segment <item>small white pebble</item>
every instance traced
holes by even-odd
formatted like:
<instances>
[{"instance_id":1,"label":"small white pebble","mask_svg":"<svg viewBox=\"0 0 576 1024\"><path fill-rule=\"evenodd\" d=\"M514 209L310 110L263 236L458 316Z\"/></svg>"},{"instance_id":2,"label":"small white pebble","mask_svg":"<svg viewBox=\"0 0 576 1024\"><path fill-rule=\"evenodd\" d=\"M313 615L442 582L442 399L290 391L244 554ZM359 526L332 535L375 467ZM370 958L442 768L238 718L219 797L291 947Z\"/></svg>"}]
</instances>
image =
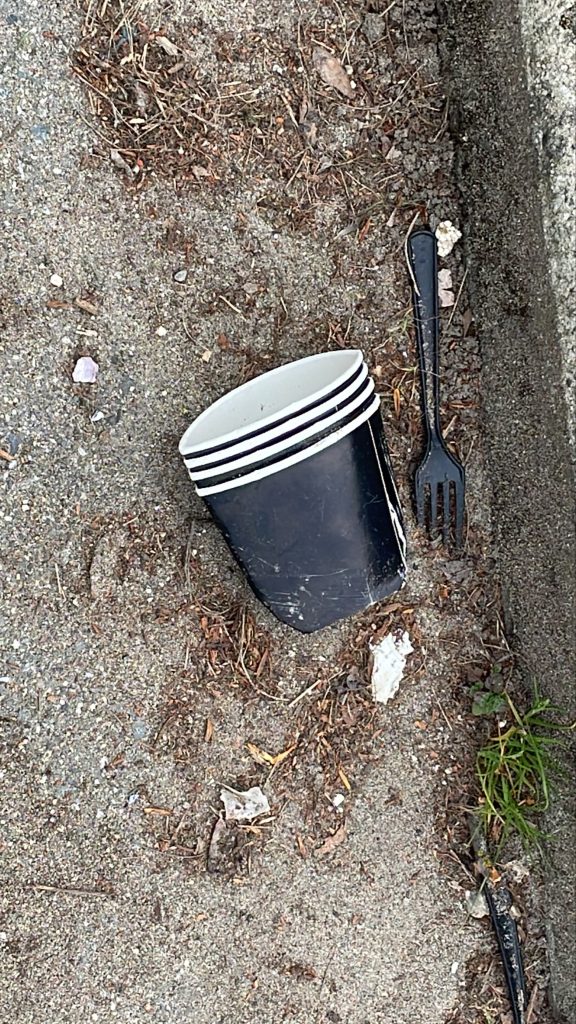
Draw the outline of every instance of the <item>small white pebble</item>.
<instances>
[{"instance_id":1,"label":"small white pebble","mask_svg":"<svg viewBox=\"0 0 576 1024\"><path fill-rule=\"evenodd\" d=\"M188 275L187 269L179 269L178 271L174 272L173 276L173 280L177 283L185 283Z\"/></svg>"},{"instance_id":2,"label":"small white pebble","mask_svg":"<svg viewBox=\"0 0 576 1024\"><path fill-rule=\"evenodd\" d=\"M61 288L63 285L63 280L61 276L55 273L50 277L50 284L57 288Z\"/></svg>"},{"instance_id":3,"label":"small white pebble","mask_svg":"<svg viewBox=\"0 0 576 1024\"><path fill-rule=\"evenodd\" d=\"M212 352L211 351L207 349L202 354L201 358L205 363L209 362L212 356Z\"/></svg>"},{"instance_id":4,"label":"small white pebble","mask_svg":"<svg viewBox=\"0 0 576 1024\"><path fill-rule=\"evenodd\" d=\"M157 336L161 337L165 337L168 333L166 328L163 326L159 326L156 331Z\"/></svg>"},{"instance_id":5,"label":"small white pebble","mask_svg":"<svg viewBox=\"0 0 576 1024\"><path fill-rule=\"evenodd\" d=\"M98 375L99 367L97 363L89 356L83 356L78 359L75 366L72 374L72 378L75 383L90 384L95 383Z\"/></svg>"}]
</instances>

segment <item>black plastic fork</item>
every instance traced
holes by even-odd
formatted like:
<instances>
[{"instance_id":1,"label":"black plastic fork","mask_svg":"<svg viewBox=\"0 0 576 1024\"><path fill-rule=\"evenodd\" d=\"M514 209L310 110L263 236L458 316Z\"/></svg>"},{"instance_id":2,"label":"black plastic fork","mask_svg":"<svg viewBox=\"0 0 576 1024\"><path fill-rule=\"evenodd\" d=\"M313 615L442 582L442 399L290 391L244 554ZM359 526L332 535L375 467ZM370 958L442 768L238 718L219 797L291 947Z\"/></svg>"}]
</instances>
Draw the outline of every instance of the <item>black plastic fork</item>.
<instances>
[{"instance_id":1,"label":"black plastic fork","mask_svg":"<svg viewBox=\"0 0 576 1024\"><path fill-rule=\"evenodd\" d=\"M439 331L437 245L434 233L428 227L411 232L407 246L412 285L416 333L420 366L422 407L426 437L426 449L424 457L415 474L415 492L417 519L420 526L425 527L427 518L430 534L435 536L438 526L438 498L442 504L442 532L444 545L449 542L451 521L452 493L455 513L455 540L457 547L462 544L465 501L465 472L463 466L448 450L442 435L439 412Z\"/></svg>"}]
</instances>

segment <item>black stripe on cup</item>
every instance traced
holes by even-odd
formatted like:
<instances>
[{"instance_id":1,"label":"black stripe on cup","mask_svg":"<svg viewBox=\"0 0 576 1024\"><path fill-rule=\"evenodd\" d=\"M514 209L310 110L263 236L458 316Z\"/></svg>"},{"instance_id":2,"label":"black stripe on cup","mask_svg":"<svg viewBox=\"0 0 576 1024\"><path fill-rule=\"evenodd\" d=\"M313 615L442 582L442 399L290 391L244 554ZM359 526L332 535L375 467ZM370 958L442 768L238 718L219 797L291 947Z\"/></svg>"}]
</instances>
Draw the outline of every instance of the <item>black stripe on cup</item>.
<instances>
[{"instance_id":1,"label":"black stripe on cup","mask_svg":"<svg viewBox=\"0 0 576 1024\"><path fill-rule=\"evenodd\" d=\"M201 471L195 471L194 483L199 490L204 487L213 486L238 479L256 469L262 469L280 462L289 456L307 448L352 422L368 409L370 405L374 400L374 391L365 400L348 415L329 427L298 443L288 446L283 450L267 459L257 458L253 463L234 470L217 474L208 472L207 476L198 478L196 473Z\"/></svg>"},{"instance_id":2,"label":"black stripe on cup","mask_svg":"<svg viewBox=\"0 0 576 1024\"><path fill-rule=\"evenodd\" d=\"M331 399L336 399L341 392L362 375L364 363L360 362L359 366L346 380L342 382L332 391L298 410L298 416L310 412ZM239 438L234 438L220 444L184 454L184 459L201 457L219 453L238 443ZM248 432L242 436L242 441L256 438L270 429L271 424L269 423L261 427ZM274 420L274 427L289 423L294 417L294 413L284 416L280 414L278 420Z\"/></svg>"}]
</instances>

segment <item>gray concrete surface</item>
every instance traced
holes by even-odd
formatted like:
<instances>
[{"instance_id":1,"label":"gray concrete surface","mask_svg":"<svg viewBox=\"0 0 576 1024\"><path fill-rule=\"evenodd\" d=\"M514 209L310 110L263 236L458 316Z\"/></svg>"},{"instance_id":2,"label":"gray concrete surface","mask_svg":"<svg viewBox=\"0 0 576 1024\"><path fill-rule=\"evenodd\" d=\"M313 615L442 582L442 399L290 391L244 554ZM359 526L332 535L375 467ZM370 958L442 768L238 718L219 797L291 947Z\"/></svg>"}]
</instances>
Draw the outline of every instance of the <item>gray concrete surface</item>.
<instances>
[{"instance_id":1,"label":"gray concrete surface","mask_svg":"<svg viewBox=\"0 0 576 1024\"><path fill-rule=\"evenodd\" d=\"M575 336L576 314L576 8L572 0L522 0L519 7L521 36L526 70L526 81L532 107L532 137L538 157L540 172L540 194L544 234L549 261L550 283L555 296L557 334L563 358L564 382L568 406L568 428L572 446L576 452L576 341Z\"/></svg>"},{"instance_id":2,"label":"gray concrete surface","mask_svg":"<svg viewBox=\"0 0 576 1024\"><path fill-rule=\"evenodd\" d=\"M346 841L327 859L313 853L342 820L331 807L335 775L313 749L267 783L275 820L254 841L250 874L238 855L219 876L206 873L206 851L222 785L266 784L267 773L250 759L246 742L280 752L303 726L293 697L352 653L361 664L371 626L386 628L386 610L306 639L281 628L254 601L179 466L176 445L181 430L200 408L251 372L349 339L363 346L381 383L385 418L407 508L409 465L416 450L418 417L402 242L416 204L425 203L432 219L460 219L438 62L435 6L427 0L391 5L385 16L331 5L252 2L147 3L145 14L159 30L180 32L206 86L219 77L279 103L262 123L275 134L273 152L263 151L260 120L232 178L178 192L170 181L155 180L139 195L128 192L111 162L69 61L80 30L80 15L44 0L0 1L2 278L0 371L1 579L0 1019L20 1024L169 1024L186 1019L198 1024L440 1024L503 1017L490 932L463 912L467 874L451 858L475 743L464 669L482 674L499 655L491 526L496 525L510 624L521 650L564 707L572 653L573 484L568 460L562 362L538 188L541 175L533 147L518 24L489 3L451 5L457 31L449 67L463 192L476 316L482 329L490 474L479 424L479 340L463 330L466 288L446 336L444 418L467 463L469 529L464 557L456 567L412 533L410 584L390 622L409 623L417 650L394 708L368 718L337 740L352 792L345 800ZM380 101L355 108L318 95L320 147L305 183L285 172L283 139L291 130L281 92L298 108L296 45L311 26L319 39L330 39ZM230 665L210 670L198 606L218 611L223 599L246 609L272 646L274 701L245 687ZM555 999L570 1021L568 918L573 892L567 856L571 819L567 800L555 813L559 839L549 907ZM79 352L90 352L101 364L94 390L74 388L70 373ZM539 920L523 919L529 949L539 951ZM457 286L463 283L464 263L459 246L448 262ZM93 318L73 307L75 298L90 294L98 307ZM401 381L402 415L393 415L392 385ZM475 971L484 1003L467 995ZM534 493L543 465L553 485ZM346 178L350 159L369 158ZM185 261L186 287L172 280ZM397 168L386 158L393 140Z\"/></svg>"},{"instance_id":3,"label":"gray concrete surface","mask_svg":"<svg viewBox=\"0 0 576 1024\"><path fill-rule=\"evenodd\" d=\"M459 177L466 219L471 292L481 337L486 423L498 558L511 638L525 666L526 684L536 681L570 720L576 714L576 592L575 487L571 438L573 423L574 290L575 181L574 176L574 8L565 3L504 5L486 0L443 4L443 47L445 71L450 80L453 126L458 143ZM576 876L574 870L576 823L574 750L569 745L561 757L560 776L549 823L554 836L545 870L547 919L552 978L552 1002L559 1021L576 1021Z\"/></svg>"},{"instance_id":4,"label":"gray concrete surface","mask_svg":"<svg viewBox=\"0 0 576 1024\"><path fill-rule=\"evenodd\" d=\"M185 425L207 402L254 370L323 348L348 330L381 374L385 414L405 497L418 411L405 326L408 293L401 242L413 211L402 203L427 201L433 217L457 217L437 58L433 6L426 2L389 12L394 41L378 55L352 34L350 60L366 54L395 96L401 169L391 173L378 147L374 173L390 178L364 248L351 221L379 196L380 177L361 188L341 177L301 231L283 214L287 185L275 177L280 161L262 162L257 131L234 186L203 186L178 195L170 182L153 182L141 195L128 193L90 117L87 97L69 71L69 56L81 27L71 5L0 0L2 228L1 473L1 609L0 1020L20 1024L254 1023L439 1024L466 999L467 965L493 944L484 922L470 922L462 904L468 877L445 853L447 795L464 771L459 737L470 717L467 691L457 685L462 662L485 667L492 599L482 438L477 436L477 352L474 337L461 341L461 309L453 321L452 387L466 405L446 412L454 437L465 438L469 479L469 537L460 572L469 578L470 605L446 577L443 554L412 539L412 583L400 601L412 625L417 652L397 703L341 757L353 792L345 800L348 840L325 860L312 853L341 822L328 801L335 785L311 750L292 776L278 772L268 785L275 818L256 843L250 875L233 862L224 878L206 874L206 845L218 813L220 784L265 783L267 773L249 758L247 740L278 752L293 739L299 712L287 703L352 649L359 626L353 622L306 639L279 627L253 600L185 477L175 446ZM243 62L240 33L258 28L266 42L294 41L316 14L344 45L337 9L312 5L206 2L195 5L146 4L146 16L168 32L179 23L198 66L273 91L279 73L259 64L263 43ZM232 670L211 671L196 605L214 606L222 592L253 614L273 645L277 701L245 690ZM320 131L325 158L345 161L364 131L354 110L329 99ZM71 371L80 351L95 356L101 371L93 391L73 387ZM402 418L394 420L391 395L394 365L408 374ZM238 64L218 66L212 48L222 32L231 32ZM76 297L93 295L95 317L74 308ZM186 288L172 282L184 258L190 271ZM457 252L449 263L460 285L464 266ZM374 625L386 626L386 609L378 609ZM214 741L205 741L207 719L214 723ZM398 205L399 223L386 223Z\"/></svg>"}]
</instances>

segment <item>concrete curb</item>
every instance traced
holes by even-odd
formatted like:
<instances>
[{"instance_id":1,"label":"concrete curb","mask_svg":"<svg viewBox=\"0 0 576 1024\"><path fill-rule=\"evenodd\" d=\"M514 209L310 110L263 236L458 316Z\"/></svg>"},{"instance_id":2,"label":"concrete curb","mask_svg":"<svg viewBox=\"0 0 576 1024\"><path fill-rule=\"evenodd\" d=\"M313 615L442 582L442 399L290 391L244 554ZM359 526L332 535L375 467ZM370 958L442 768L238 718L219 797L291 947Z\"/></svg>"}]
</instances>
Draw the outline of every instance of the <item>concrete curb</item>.
<instances>
[{"instance_id":1,"label":"concrete curb","mask_svg":"<svg viewBox=\"0 0 576 1024\"><path fill-rule=\"evenodd\" d=\"M538 46L572 47L569 22L560 23L560 10L569 4L548 4L558 15L557 36L550 29L549 17L526 19L525 3L500 4L495 0L442 0L442 54L450 98L451 121L458 152L458 174L462 195L472 302L482 346L484 399L496 537L510 639L531 677L572 719L576 713L576 608L576 509L574 472L572 363L574 355L574 258L569 248L575 222L576 192L565 173L571 157L570 105L559 110L566 93L557 82L556 101L537 102L530 89L548 89L547 55L556 76L570 76L572 50L563 49L565 60L559 64L552 53L538 52ZM559 1021L576 1021L576 985L573 966L576 947L576 877L573 852L576 833L575 760L568 750L563 759L563 779L550 820L555 836L545 883L552 1008ZM548 32L536 33L545 20Z\"/></svg>"}]
</instances>

